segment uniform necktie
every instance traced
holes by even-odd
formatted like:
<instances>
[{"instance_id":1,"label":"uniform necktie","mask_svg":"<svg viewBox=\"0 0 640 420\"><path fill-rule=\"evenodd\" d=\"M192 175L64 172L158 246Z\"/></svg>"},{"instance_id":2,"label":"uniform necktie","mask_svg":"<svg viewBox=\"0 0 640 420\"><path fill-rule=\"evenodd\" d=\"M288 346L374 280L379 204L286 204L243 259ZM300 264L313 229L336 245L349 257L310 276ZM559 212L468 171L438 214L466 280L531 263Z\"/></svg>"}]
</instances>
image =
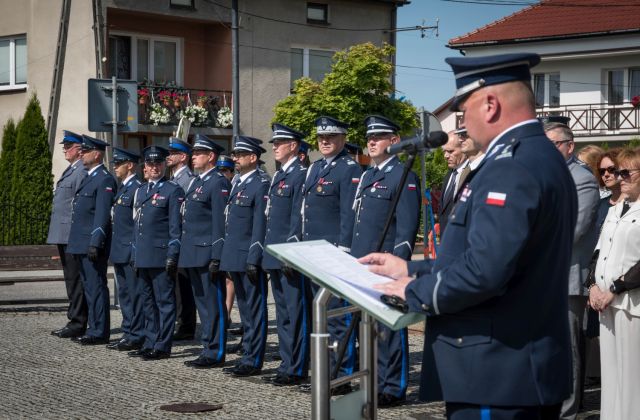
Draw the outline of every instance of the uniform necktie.
<instances>
[{"instance_id":1,"label":"uniform necktie","mask_svg":"<svg viewBox=\"0 0 640 420\"><path fill-rule=\"evenodd\" d=\"M148 193L154 188L155 183L153 182L149 182L147 194Z\"/></svg>"},{"instance_id":2,"label":"uniform necktie","mask_svg":"<svg viewBox=\"0 0 640 420\"><path fill-rule=\"evenodd\" d=\"M455 189L455 180L457 176L457 170L454 170L451 175L450 180L450 182L448 183L444 192L442 202L443 204L449 202L453 196L453 193Z\"/></svg>"}]
</instances>

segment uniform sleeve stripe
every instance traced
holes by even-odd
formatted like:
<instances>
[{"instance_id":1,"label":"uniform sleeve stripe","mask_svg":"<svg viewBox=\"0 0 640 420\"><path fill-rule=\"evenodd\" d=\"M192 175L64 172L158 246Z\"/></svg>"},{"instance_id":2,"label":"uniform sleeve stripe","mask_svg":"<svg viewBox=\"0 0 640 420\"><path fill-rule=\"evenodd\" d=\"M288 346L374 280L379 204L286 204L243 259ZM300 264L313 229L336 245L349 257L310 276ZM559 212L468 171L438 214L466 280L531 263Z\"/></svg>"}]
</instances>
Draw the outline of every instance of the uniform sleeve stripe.
<instances>
[{"instance_id":1,"label":"uniform sleeve stripe","mask_svg":"<svg viewBox=\"0 0 640 420\"><path fill-rule=\"evenodd\" d=\"M439 286L442 280L441 273L442 272L438 272L437 275L437 281L433 291L432 300L432 306L434 309L436 315L439 315L440 313L438 305L437 294Z\"/></svg>"}]
</instances>

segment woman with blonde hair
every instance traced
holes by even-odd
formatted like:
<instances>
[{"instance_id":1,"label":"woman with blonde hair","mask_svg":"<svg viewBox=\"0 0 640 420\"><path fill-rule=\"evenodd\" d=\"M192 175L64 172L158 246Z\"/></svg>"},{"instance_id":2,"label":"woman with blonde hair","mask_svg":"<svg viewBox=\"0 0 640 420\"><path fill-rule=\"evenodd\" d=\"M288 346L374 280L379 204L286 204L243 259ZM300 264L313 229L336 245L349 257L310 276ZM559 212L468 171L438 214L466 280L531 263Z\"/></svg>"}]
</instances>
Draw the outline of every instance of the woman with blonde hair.
<instances>
[{"instance_id":1,"label":"woman with blonde hair","mask_svg":"<svg viewBox=\"0 0 640 420\"><path fill-rule=\"evenodd\" d=\"M598 163L601 156L606 151L599 146L593 145L587 145L578 151L577 158L588 165L589 168L593 173L597 180L599 176L598 169Z\"/></svg>"},{"instance_id":2,"label":"woman with blonde hair","mask_svg":"<svg viewBox=\"0 0 640 420\"><path fill-rule=\"evenodd\" d=\"M620 180L620 192L625 198L610 208L604 223L594 256L597 260L594 274L589 276L589 305L600 313L601 392L601 419L627 419L636 418L640 412L640 400L637 396L640 383L640 301L640 153L630 149L623 149L617 156L618 169L614 171L615 177Z\"/></svg>"}]
</instances>

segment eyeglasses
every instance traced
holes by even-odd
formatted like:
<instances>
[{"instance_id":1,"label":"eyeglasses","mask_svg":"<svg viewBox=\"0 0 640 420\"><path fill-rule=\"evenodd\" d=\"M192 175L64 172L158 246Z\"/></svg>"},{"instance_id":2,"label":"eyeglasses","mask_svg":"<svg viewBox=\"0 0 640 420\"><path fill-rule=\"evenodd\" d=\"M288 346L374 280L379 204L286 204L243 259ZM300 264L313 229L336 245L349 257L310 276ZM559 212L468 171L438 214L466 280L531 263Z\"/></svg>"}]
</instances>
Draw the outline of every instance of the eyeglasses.
<instances>
[{"instance_id":1,"label":"eyeglasses","mask_svg":"<svg viewBox=\"0 0 640 420\"><path fill-rule=\"evenodd\" d=\"M604 176L607 172L610 174L615 174L616 170L616 167L614 166L610 166L606 168L599 168L599 172L600 176Z\"/></svg>"},{"instance_id":2,"label":"eyeglasses","mask_svg":"<svg viewBox=\"0 0 640 420\"><path fill-rule=\"evenodd\" d=\"M66 143L62 145L63 150L69 150L75 147L79 147L80 145L76 143Z\"/></svg>"},{"instance_id":3,"label":"eyeglasses","mask_svg":"<svg viewBox=\"0 0 640 420\"><path fill-rule=\"evenodd\" d=\"M567 143L573 141L571 140L562 140L558 141L552 141L556 148L559 148L562 144Z\"/></svg>"},{"instance_id":4,"label":"eyeglasses","mask_svg":"<svg viewBox=\"0 0 640 420\"><path fill-rule=\"evenodd\" d=\"M630 179L632 171L633 172L640 171L640 169L623 169L614 171L615 178L619 177L624 180L626 180Z\"/></svg>"}]
</instances>

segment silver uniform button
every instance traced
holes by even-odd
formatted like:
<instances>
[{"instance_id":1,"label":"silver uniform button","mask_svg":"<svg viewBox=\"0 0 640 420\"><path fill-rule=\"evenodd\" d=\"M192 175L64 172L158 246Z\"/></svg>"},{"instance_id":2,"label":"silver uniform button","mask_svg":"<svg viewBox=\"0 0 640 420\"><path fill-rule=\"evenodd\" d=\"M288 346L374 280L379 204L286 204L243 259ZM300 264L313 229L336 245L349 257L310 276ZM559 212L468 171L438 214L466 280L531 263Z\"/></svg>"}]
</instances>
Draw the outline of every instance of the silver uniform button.
<instances>
[{"instance_id":1,"label":"silver uniform button","mask_svg":"<svg viewBox=\"0 0 640 420\"><path fill-rule=\"evenodd\" d=\"M428 311L430 309L429 305L425 304L422 304L421 306L424 311Z\"/></svg>"}]
</instances>

